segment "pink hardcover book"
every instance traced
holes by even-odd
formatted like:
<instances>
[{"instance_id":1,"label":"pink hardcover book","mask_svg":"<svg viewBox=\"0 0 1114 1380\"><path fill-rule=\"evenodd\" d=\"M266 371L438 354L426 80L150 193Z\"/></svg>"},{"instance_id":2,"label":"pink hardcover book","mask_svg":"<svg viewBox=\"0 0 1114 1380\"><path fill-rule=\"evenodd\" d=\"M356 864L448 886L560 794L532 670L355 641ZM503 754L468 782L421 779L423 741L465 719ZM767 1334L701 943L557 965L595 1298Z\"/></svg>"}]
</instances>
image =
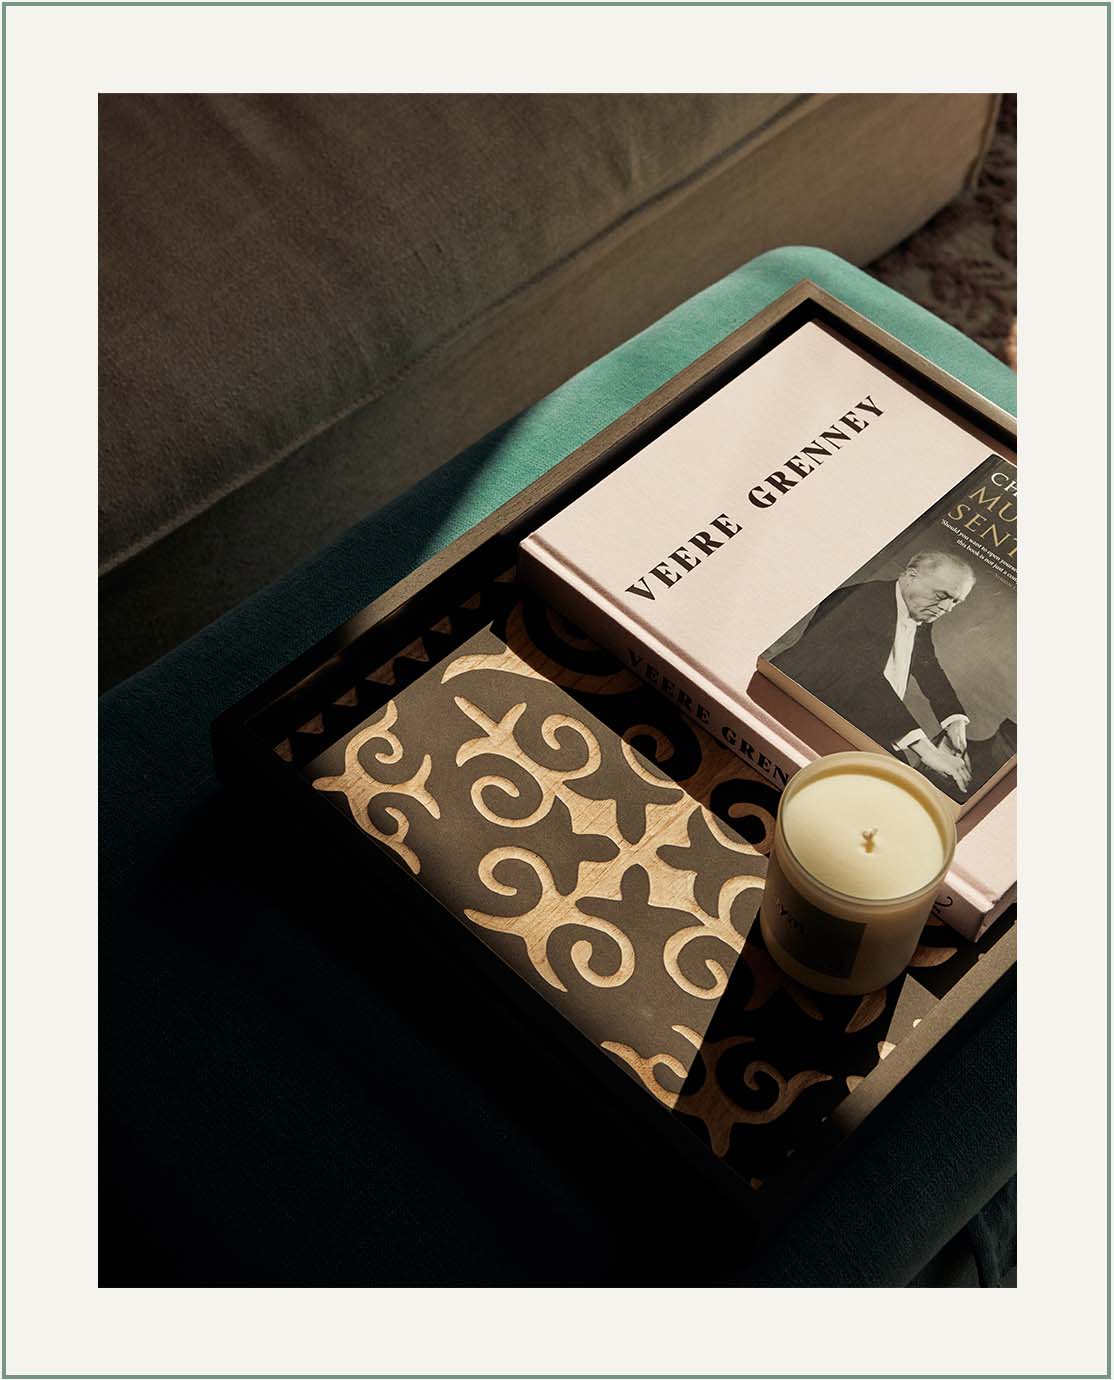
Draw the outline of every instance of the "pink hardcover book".
<instances>
[{"instance_id":1,"label":"pink hardcover book","mask_svg":"<svg viewBox=\"0 0 1114 1380\"><path fill-rule=\"evenodd\" d=\"M523 580L778 787L815 756L847 749L849 743L755 669L761 653L988 457L989 446L820 325L807 323L522 541L519 565ZM936 914L972 938L1011 902L1016 884L1013 772L959 820L960 845ZM917 704L915 683L908 700L929 734L940 730L929 705Z\"/></svg>"}]
</instances>

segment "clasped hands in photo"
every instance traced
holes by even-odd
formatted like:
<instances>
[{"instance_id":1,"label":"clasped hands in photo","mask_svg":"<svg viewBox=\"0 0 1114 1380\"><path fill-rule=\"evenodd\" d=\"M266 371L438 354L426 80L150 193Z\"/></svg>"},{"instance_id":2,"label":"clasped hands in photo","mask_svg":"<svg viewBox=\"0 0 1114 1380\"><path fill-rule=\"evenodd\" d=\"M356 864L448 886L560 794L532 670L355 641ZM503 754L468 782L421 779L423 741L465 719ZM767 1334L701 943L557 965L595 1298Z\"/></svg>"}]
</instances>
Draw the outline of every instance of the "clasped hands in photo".
<instances>
[{"instance_id":1,"label":"clasped hands in photo","mask_svg":"<svg viewBox=\"0 0 1114 1380\"><path fill-rule=\"evenodd\" d=\"M942 739L935 744L925 737L911 745L924 768L951 779L961 791L966 792L969 788L971 780L971 765L967 750L966 721L958 720L948 724Z\"/></svg>"}]
</instances>

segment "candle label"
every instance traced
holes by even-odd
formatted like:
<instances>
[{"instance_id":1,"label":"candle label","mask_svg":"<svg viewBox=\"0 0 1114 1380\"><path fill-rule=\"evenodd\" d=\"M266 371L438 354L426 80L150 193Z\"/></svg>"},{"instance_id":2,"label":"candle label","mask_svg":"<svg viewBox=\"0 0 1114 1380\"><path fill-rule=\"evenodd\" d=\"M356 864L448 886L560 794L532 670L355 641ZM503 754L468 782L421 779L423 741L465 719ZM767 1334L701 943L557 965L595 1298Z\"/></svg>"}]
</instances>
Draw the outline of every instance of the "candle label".
<instances>
[{"instance_id":1,"label":"candle label","mask_svg":"<svg viewBox=\"0 0 1114 1380\"><path fill-rule=\"evenodd\" d=\"M771 934L786 952L799 963L819 973L836 978L850 978L867 925L863 923L832 915L812 905L790 886L783 875L775 857L771 855L763 900L763 918Z\"/></svg>"}]
</instances>

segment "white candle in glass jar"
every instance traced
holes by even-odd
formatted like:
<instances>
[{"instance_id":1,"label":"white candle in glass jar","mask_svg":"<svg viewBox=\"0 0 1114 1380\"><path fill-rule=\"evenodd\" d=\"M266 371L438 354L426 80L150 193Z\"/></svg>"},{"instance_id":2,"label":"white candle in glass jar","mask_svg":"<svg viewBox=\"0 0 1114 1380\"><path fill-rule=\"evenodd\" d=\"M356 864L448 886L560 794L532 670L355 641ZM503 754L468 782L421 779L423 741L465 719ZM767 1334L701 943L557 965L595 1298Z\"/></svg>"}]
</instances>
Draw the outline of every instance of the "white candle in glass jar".
<instances>
[{"instance_id":1,"label":"white candle in glass jar","mask_svg":"<svg viewBox=\"0 0 1114 1380\"><path fill-rule=\"evenodd\" d=\"M780 802L761 912L761 931L770 954L786 972L808 986L828 992L862 994L885 986L907 966L955 851L955 810L919 773L898 759L876 753L846 752L822 758L797 773L787 785Z\"/></svg>"}]
</instances>

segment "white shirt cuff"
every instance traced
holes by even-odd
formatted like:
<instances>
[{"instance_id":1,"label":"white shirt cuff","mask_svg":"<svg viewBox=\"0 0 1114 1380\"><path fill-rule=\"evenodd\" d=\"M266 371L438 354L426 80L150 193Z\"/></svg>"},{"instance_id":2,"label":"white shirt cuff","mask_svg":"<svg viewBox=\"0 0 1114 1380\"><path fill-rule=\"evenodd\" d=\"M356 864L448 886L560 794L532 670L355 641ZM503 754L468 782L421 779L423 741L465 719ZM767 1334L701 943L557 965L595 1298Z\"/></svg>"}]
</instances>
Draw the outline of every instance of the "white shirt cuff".
<instances>
[{"instance_id":1,"label":"white shirt cuff","mask_svg":"<svg viewBox=\"0 0 1114 1380\"><path fill-rule=\"evenodd\" d=\"M970 722L969 716L963 713L956 713L940 721L941 728L946 730L951 723L960 722L967 724Z\"/></svg>"},{"instance_id":2,"label":"white shirt cuff","mask_svg":"<svg viewBox=\"0 0 1114 1380\"><path fill-rule=\"evenodd\" d=\"M895 750L901 750L909 748L916 742L923 739L927 741L927 735L923 730L918 728L913 730L894 743Z\"/></svg>"}]
</instances>

